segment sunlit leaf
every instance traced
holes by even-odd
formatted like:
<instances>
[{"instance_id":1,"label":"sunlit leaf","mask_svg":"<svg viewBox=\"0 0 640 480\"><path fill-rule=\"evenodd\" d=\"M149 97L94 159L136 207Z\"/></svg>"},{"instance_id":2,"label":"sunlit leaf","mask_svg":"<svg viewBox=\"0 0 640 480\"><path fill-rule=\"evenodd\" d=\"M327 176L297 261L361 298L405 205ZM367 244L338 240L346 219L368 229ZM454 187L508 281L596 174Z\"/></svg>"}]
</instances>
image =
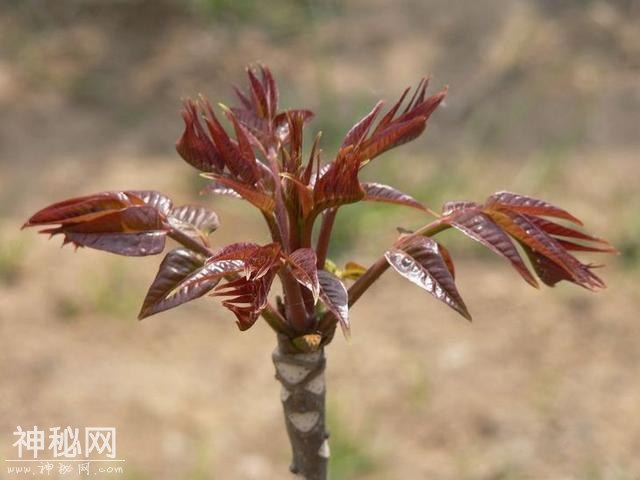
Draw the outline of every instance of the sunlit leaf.
<instances>
[{"instance_id":1,"label":"sunlit leaf","mask_svg":"<svg viewBox=\"0 0 640 480\"><path fill-rule=\"evenodd\" d=\"M206 207L189 205L186 205L172 209L168 217L169 222L171 226L196 239L203 242L203 244L208 245L207 236L219 227L219 222L217 214Z\"/></svg>"},{"instance_id":2,"label":"sunlit leaf","mask_svg":"<svg viewBox=\"0 0 640 480\"><path fill-rule=\"evenodd\" d=\"M582 222L568 212L547 202L523 195L504 191L492 194L485 203L485 207L491 209L503 209L523 214L538 216L547 216L565 219L582 226Z\"/></svg>"},{"instance_id":3,"label":"sunlit leaf","mask_svg":"<svg viewBox=\"0 0 640 480\"><path fill-rule=\"evenodd\" d=\"M222 173L225 164L212 140L205 131L201 124L197 106L193 100L187 100L184 105L184 110L181 112L185 123L185 129L183 134L176 144L176 149L182 158L194 167L204 172L211 172Z\"/></svg>"},{"instance_id":4,"label":"sunlit leaf","mask_svg":"<svg viewBox=\"0 0 640 480\"><path fill-rule=\"evenodd\" d=\"M321 211L325 209L359 201L364 197L365 193L360 184L358 179L359 159L351 153L350 147L340 151L336 159L332 162L327 170L316 182L314 186L314 201L316 210Z\"/></svg>"},{"instance_id":5,"label":"sunlit leaf","mask_svg":"<svg viewBox=\"0 0 640 480\"><path fill-rule=\"evenodd\" d=\"M569 253L553 238L531 222L523 215L512 212L502 212L490 210L487 212L495 222L504 230L523 244L527 246L535 252L537 256L543 256L567 272L574 282L588 289L594 290L603 286L601 280L594 276L588 269Z\"/></svg>"},{"instance_id":6,"label":"sunlit leaf","mask_svg":"<svg viewBox=\"0 0 640 480\"><path fill-rule=\"evenodd\" d=\"M264 275L258 278L254 278L250 279L242 277L217 287L211 295L216 296L232 297L226 300L221 303L236 315L238 328L244 331L253 325L262 311L267 305L269 291L276 273L276 271L272 269Z\"/></svg>"},{"instance_id":7,"label":"sunlit leaf","mask_svg":"<svg viewBox=\"0 0 640 480\"><path fill-rule=\"evenodd\" d=\"M137 318L142 319L151 315L173 308L203 295L217 285L221 277L212 277L205 281L179 289L175 288L195 271L204 265L204 258L190 250L183 248L177 248L168 253L161 263L157 274L147 293L140 312Z\"/></svg>"},{"instance_id":8,"label":"sunlit leaf","mask_svg":"<svg viewBox=\"0 0 640 480\"><path fill-rule=\"evenodd\" d=\"M605 245L610 245L608 241L565 226L545 219L526 215L527 219L534 224L547 233L551 235L576 239L599 243Z\"/></svg>"},{"instance_id":9,"label":"sunlit leaf","mask_svg":"<svg viewBox=\"0 0 640 480\"><path fill-rule=\"evenodd\" d=\"M267 214L273 213L275 206L275 201L271 196L247 185L227 177L210 174L202 174L207 178L213 179L218 184L232 189L246 200Z\"/></svg>"},{"instance_id":10,"label":"sunlit leaf","mask_svg":"<svg viewBox=\"0 0 640 480\"><path fill-rule=\"evenodd\" d=\"M390 186L378 183L361 183L362 187L365 193L364 200L389 203L404 205L424 211L427 209L419 202L409 195L402 192Z\"/></svg>"},{"instance_id":11,"label":"sunlit leaf","mask_svg":"<svg viewBox=\"0 0 640 480\"><path fill-rule=\"evenodd\" d=\"M205 194L209 193L219 195L226 196L238 199L242 199L242 196L233 189L224 185L217 181L213 180L202 189L201 194Z\"/></svg>"},{"instance_id":12,"label":"sunlit leaf","mask_svg":"<svg viewBox=\"0 0 640 480\"><path fill-rule=\"evenodd\" d=\"M419 136L426 129L426 117L417 117L402 123L393 123L383 130L375 134L369 139L364 142L358 151L359 157L363 160L370 160L393 148L409 142Z\"/></svg>"},{"instance_id":13,"label":"sunlit leaf","mask_svg":"<svg viewBox=\"0 0 640 480\"><path fill-rule=\"evenodd\" d=\"M507 259L526 282L537 288L538 284L522 259L515 246L507 234L486 214L482 212L480 208L469 202L458 202L460 203L445 205L443 210L450 213L444 216L442 221L451 225L469 237L477 241L497 254Z\"/></svg>"},{"instance_id":14,"label":"sunlit leaf","mask_svg":"<svg viewBox=\"0 0 640 480\"><path fill-rule=\"evenodd\" d=\"M319 270L317 273L320 289L319 294L321 300L325 306L336 318L339 322L345 336L349 337L350 326L348 314L348 293L344 284L334 275L324 270Z\"/></svg>"},{"instance_id":15,"label":"sunlit leaf","mask_svg":"<svg viewBox=\"0 0 640 480\"><path fill-rule=\"evenodd\" d=\"M124 192L103 192L95 194L79 197L55 203L44 208L34 214L23 226L23 227L51 224L56 224L79 223L95 219L108 213L114 212L135 204L131 197Z\"/></svg>"},{"instance_id":16,"label":"sunlit leaf","mask_svg":"<svg viewBox=\"0 0 640 480\"><path fill-rule=\"evenodd\" d=\"M451 255L447 248L441 243L437 242L438 250L444 261L452 277L455 279L455 266Z\"/></svg>"},{"instance_id":17,"label":"sunlit leaf","mask_svg":"<svg viewBox=\"0 0 640 480\"><path fill-rule=\"evenodd\" d=\"M454 279L443 258L435 241L427 237L419 236L406 236L394 248L385 252L385 257L394 270L407 279L427 291L437 299L443 302L471 321L471 317L456 287Z\"/></svg>"},{"instance_id":18,"label":"sunlit leaf","mask_svg":"<svg viewBox=\"0 0 640 480\"><path fill-rule=\"evenodd\" d=\"M77 246L87 247L127 256L142 256L158 254L164 249L167 230L157 209L147 205L134 205L120 210L110 211L100 216L87 221L72 223L64 223L58 227L42 230L41 233L47 233L53 235L64 234L64 243L72 243Z\"/></svg>"},{"instance_id":19,"label":"sunlit leaf","mask_svg":"<svg viewBox=\"0 0 640 480\"><path fill-rule=\"evenodd\" d=\"M376 117L383 105L383 101L379 101L369 113L351 128L345 137L342 143L341 148L352 145L356 145L362 141L366 137L371 126Z\"/></svg>"},{"instance_id":20,"label":"sunlit leaf","mask_svg":"<svg viewBox=\"0 0 640 480\"><path fill-rule=\"evenodd\" d=\"M580 285L585 288L593 291L598 289L605 288L605 284L601 279L591 272L591 266L583 264L576 259L572 257L574 261L571 270L553 261L544 255L535 251L527 245L523 244L523 248L527 254L535 271L541 280L547 285L552 287L559 282L563 280Z\"/></svg>"},{"instance_id":21,"label":"sunlit leaf","mask_svg":"<svg viewBox=\"0 0 640 480\"><path fill-rule=\"evenodd\" d=\"M129 197L134 196L140 199L144 203L157 209L162 214L166 216L170 213L173 203L170 198L161 192L150 190L137 190L135 191L129 191L125 192Z\"/></svg>"},{"instance_id":22,"label":"sunlit leaf","mask_svg":"<svg viewBox=\"0 0 640 480\"><path fill-rule=\"evenodd\" d=\"M294 251L288 256L287 261L291 266L291 273L298 282L307 288L312 292L314 299L314 303L317 299L319 294L319 283L316 265L317 261L316 255L314 250L310 248L302 248Z\"/></svg>"}]
</instances>

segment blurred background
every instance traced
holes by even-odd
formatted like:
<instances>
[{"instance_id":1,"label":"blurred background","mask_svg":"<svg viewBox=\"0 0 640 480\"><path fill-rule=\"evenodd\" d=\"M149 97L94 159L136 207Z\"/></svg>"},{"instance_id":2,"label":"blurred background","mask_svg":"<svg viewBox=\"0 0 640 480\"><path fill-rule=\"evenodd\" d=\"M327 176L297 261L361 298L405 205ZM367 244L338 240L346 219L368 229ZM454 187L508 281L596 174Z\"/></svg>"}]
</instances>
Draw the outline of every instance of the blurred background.
<instances>
[{"instance_id":1,"label":"blurred background","mask_svg":"<svg viewBox=\"0 0 640 480\"><path fill-rule=\"evenodd\" d=\"M479 1L283 0L0 0L0 459L12 458L15 427L114 426L118 428L118 456L126 459L125 473L108 477L131 480L286 479L289 453L270 356L275 340L264 322L240 334L231 315L210 298L138 323L135 315L161 258L123 258L85 249L79 253L18 227L38 208L64 198L110 189L156 189L169 192L177 203L206 202L220 214L222 226L213 239L215 246L246 239L267 240L255 211L234 199L198 197L203 181L175 152L174 143L182 131L180 98L204 93L217 102L231 103L231 84L244 82L244 65L257 61L269 64L280 83L282 102L289 107L309 106L318 114L309 129L324 131L324 160L329 160L347 129L381 97L393 102L404 88L431 74L431 92L449 85L447 104L436 112L424 137L375 161L362 174L405 190L437 210L445 200L481 200L493 191L505 189L545 198L582 217L589 230L614 242L622 255L587 259L608 264L601 272L610 288L595 295L569 284L533 291L502 260L455 233L442 236L457 263L458 285L475 319L472 325L390 271L352 311L353 338L350 344L338 335L328 350L328 397L333 479L417 479L496 480L541 479L634 480L640 479L640 292L640 186L640 3L634 0ZM395 227L416 228L429 220L403 208L373 204L342 208L330 257L369 264L396 238Z\"/></svg>"}]
</instances>

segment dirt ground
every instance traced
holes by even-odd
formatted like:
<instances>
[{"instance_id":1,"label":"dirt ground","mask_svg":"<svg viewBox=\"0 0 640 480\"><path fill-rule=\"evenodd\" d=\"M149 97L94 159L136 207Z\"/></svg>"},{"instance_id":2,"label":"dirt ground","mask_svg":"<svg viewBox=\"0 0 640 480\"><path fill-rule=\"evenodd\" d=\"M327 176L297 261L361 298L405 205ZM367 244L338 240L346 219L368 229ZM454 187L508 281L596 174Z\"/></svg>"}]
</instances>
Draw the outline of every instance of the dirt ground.
<instances>
[{"instance_id":1,"label":"dirt ground","mask_svg":"<svg viewBox=\"0 0 640 480\"><path fill-rule=\"evenodd\" d=\"M282 99L291 106L310 104L319 114L312 128L325 131L327 160L344 131L381 96L390 100L425 73L433 73L433 89L450 84L448 104L434 116L424 139L370 165L364 175L402 188L436 208L446 199L480 199L495 190L508 189L546 198L571 210L596 234L610 239L622 252L618 257L583 256L607 266L600 271L609 288L595 295L568 284L534 291L503 261L449 232L443 237L456 262L458 286L475 319L471 325L390 271L352 310L352 342L337 336L328 349L328 401L332 448L332 479L555 480L640 480L640 325L639 321L640 223L640 121L640 9L635 2L443 2L328 2L320 8L312 2L278 1L269 13L250 2L243 9L232 2L64 1L48 10L35 1L0 3L0 460L12 458L15 427L116 426L119 457L126 459L124 473L96 477L133 480L286 479L289 453L270 356L275 338L265 323L239 333L229 313L209 297L141 322L134 319L160 257L128 259L88 250L75 251L18 227L39 207L70 196L109 189L154 188L171 194L177 203L209 202L222 218L213 244L267 237L252 209L231 199L197 197L202 181L172 150L181 129L179 98L204 92L215 100L230 101L229 84L240 82L245 63L258 60L270 64L286 90ZM390 207L355 207L342 210L333 257L369 264L395 239L395 226L418 227L425 218ZM27 478L8 474L3 463L0 478Z\"/></svg>"}]
</instances>

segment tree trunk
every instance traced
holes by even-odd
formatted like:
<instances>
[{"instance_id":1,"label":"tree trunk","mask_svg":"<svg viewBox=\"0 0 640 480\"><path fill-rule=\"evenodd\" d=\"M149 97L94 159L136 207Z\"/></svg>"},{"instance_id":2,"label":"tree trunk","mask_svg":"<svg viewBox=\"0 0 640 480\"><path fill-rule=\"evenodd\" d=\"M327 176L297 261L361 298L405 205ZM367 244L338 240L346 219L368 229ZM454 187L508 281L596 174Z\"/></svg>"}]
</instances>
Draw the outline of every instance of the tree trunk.
<instances>
[{"instance_id":1,"label":"tree trunk","mask_svg":"<svg viewBox=\"0 0 640 480\"><path fill-rule=\"evenodd\" d=\"M293 458L290 468L291 472L307 480L325 480L327 476L329 453L328 435L325 425L325 386L324 373L326 361L323 349L309 353L302 353L293 349L288 339L280 338L272 356L276 371L276 377L282 385L281 399L284 412L286 426L292 449Z\"/></svg>"}]
</instances>

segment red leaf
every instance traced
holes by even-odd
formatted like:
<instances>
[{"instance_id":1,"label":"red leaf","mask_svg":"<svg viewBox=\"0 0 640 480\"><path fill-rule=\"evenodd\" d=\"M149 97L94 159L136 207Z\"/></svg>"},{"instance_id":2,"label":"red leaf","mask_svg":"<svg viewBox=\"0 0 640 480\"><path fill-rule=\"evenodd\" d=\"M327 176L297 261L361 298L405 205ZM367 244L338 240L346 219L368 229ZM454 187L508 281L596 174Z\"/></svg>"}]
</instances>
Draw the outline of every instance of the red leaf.
<instances>
[{"instance_id":1,"label":"red leaf","mask_svg":"<svg viewBox=\"0 0 640 480\"><path fill-rule=\"evenodd\" d=\"M176 149L184 160L199 170L206 172L211 172L222 173L224 167L224 163L217 149L210 138L205 131L200 122L199 115L195 102L191 100L187 100L184 105L184 109L182 114L185 124L185 129L181 137L176 144Z\"/></svg>"},{"instance_id":2,"label":"red leaf","mask_svg":"<svg viewBox=\"0 0 640 480\"><path fill-rule=\"evenodd\" d=\"M361 183L362 187L365 193L364 200L391 203L403 205L426 211L426 208L419 202L409 195L402 192L390 186L378 183Z\"/></svg>"},{"instance_id":3,"label":"red leaf","mask_svg":"<svg viewBox=\"0 0 640 480\"><path fill-rule=\"evenodd\" d=\"M169 252L162 262L155 278L148 291L139 314L137 318L141 319L166 310L173 308L203 295L217 285L221 277L213 277L203 282L191 284L190 286L176 289L185 279L203 266L204 262L203 257L186 248L178 248Z\"/></svg>"},{"instance_id":4,"label":"red leaf","mask_svg":"<svg viewBox=\"0 0 640 480\"><path fill-rule=\"evenodd\" d=\"M399 108L402 104L408 93L412 89L408 86L398 100L383 117L374 130L374 134L375 134L387 127L393 120Z\"/></svg>"},{"instance_id":5,"label":"red leaf","mask_svg":"<svg viewBox=\"0 0 640 480\"><path fill-rule=\"evenodd\" d=\"M252 187L227 177L211 174L203 174L205 177L213 180L219 184L232 189L246 200L267 214L273 213L275 206L275 201L271 196Z\"/></svg>"},{"instance_id":6,"label":"red leaf","mask_svg":"<svg viewBox=\"0 0 640 480\"><path fill-rule=\"evenodd\" d=\"M315 301L316 303L319 295L319 283L316 265L317 260L316 255L314 250L310 248L301 248L293 252L288 256L287 261L292 266L292 274L297 281L311 291Z\"/></svg>"},{"instance_id":7,"label":"red leaf","mask_svg":"<svg viewBox=\"0 0 640 480\"><path fill-rule=\"evenodd\" d=\"M319 212L327 208L335 207L341 205L356 202L364 198L365 193L360 184L358 177L358 172L360 164L360 159L351 153L351 146L345 149L341 149L337 157L330 165L328 169L316 182L314 186L314 197L315 209Z\"/></svg>"},{"instance_id":8,"label":"red leaf","mask_svg":"<svg viewBox=\"0 0 640 480\"><path fill-rule=\"evenodd\" d=\"M140 199L143 203L156 208L159 212L165 216L169 215L173 204L172 200L167 196L157 191L149 190L142 190L138 191L128 191L124 192L130 197L134 196ZM137 205L138 203L132 198Z\"/></svg>"},{"instance_id":9,"label":"red leaf","mask_svg":"<svg viewBox=\"0 0 640 480\"><path fill-rule=\"evenodd\" d=\"M576 264L573 270L579 270L581 279L577 280L574 272L570 272L564 267L556 263L547 257L535 251L527 245L523 245L523 248L527 254L535 271L543 282L547 285L552 287L560 281L565 280L579 285L592 291L601 288L605 288L604 282L589 270L594 267L582 264L574 258Z\"/></svg>"},{"instance_id":10,"label":"red leaf","mask_svg":"<svg viewBox=\"0 0 640 480\"><path fill-rule=\"evenodd\" d=\"M228 196L233 198L242 199L242 196L233 189L224 185L217 181L212 180L207 186L203 188L200 194L210 193L219 195Z\"/></svg>"},{"instance_id":11,"label":"red leaf","mask_svg":"<svg viewBox=\"0 0 640 480\"><path fill-rule=\"evenodd\" d=\"M477 241L491 250L495 253L507 259L527 283L537 288L538 284L522 259L513 243L506 233L488 216L479 209L475 204L468 202L466 210L463 202L449 205L445 210L452 213L442 218L443 223L450 224L462 232L469 237Z\"/></svg>"},{"instance_id":12,"label":"red leaf","mask_svg":"<svg viewBox=\"0 0 640 480\"><path fill-rule=\"evenodd\" d=\"M562 209L544 201L523 195L504 191L502 192L497 192L490 196L485 203L485 208L492 209L506 210L523 214L539 216L550 216L565 219L582 226L582 222L568 212Z\"/></svg>"},{"instance_id":13,"label":"red leaf","mask_svg":"<svg viewBox=\"0 0 640 480\"><path fill-rule=\"evenodd\" d=\"M586 288L592 290L604 287L603 282L591 273L586 266L581 263L564 249L561 244L527 219L524 215L512 212L503 212L492 210L486 211L500 227L535 252L537 256L544 256L550 261L566 271L571 277L573 282Z\"/></svg>"},{"instance_id":14,"label":"red leaf","mask_svg":"<svg viewBox=\"0 0 640 480\"><path fill-rule=\"evenodd\" d=\"M217 296L234 297L227 300L223 301L223 305L230 310L236 315L238 327L243 331L251 327L255 322L264 308L267 306L268 294L276 273L274 268L268 274L254 279L240 278L217 287L212 296Z\"/></svg>"},{"instance_id":15,"label":"red leaf","mask_svg":"<svg viewBox=\"0 0 640 480\"><path fill-rule=\"evenodd\" d=\"M256 183L259 178L259 174L254 156L246 136L242 138L242 148L230 138L218 120L209 102L203 99L202 102L202 107L206 112L205 121L215 145L225 165L234 177L252 185ZM236 131L242 131L235 121L233 126L238 128ZM236 118L231 115L232 121Z\"/></svg>"},{"instance_id":16,"label":"red leaf","mask_svg":"<svg viewBox=\"0 0 640 480\"><path fill-rule=\"evenodd\" d=\"M352 145L356 145L362 141L366 137L371 126L376 117L383 105L383 101L379 101L370 112L351 128L343 140L341 147L342 148Z\"/></svg>"},{"instance_id":17,"label":"red leaf","mask_svg":"<svg viewBox=\"0 0 640 480\"><path fill-rule=\"evenodd\" d=\"M260 118L269 118L269 110L267 102L267 98L264 86L257 78L251 68L247 68L247 74L249 79L250 89L252 96L254 109Z\"/></svg>"},{"instance_id":18,"label":"red leaf","mask_svg":"<svg viewBox=\"0 0 640 480\"><path fill-rule=\"evenodd\" d=\"M396 248L386 251L385 257L391 266L401 275L413 283L424 289L436 298L451 307L467 319L471 321L471 317L456 287L454 279L439 251L437 243L428 237L418 236L410 236L402 238L397 244Z\"/></svg>"},{"instance_id":19,"label":"red leaf","mask_svg":"<svg viewBox=\"0 0 640 480\"><path fill-rule=\"evenodd\" d=\"M268 271L279 266L281 255L280 245L275 243L267 244L263 246L254 243L242 242L238 242L224 247L213 255L207 262L223 260L238 260L243 262L243 269L247 278L258 278L264 275Z\"/></svg>"},{"instance_id":20,"label":"red leaf","mask_svg":"<svg viewBox=\"0 0 640 480\"><path fill-rule=\"evenodd\" d=\"M546 232L551 235L571 238L599 243L606 245L610 245L609 242L603 239L589 235L579 231L551 221L544 219L527 215L526 214L527 219Z\"/></svg>"},{"instance_id":21,"label":"red leaf","mask_svg":"<svg viewBox=\"0 0 640 480\"><path fill-rule=\"evenodd\" d=\"M348 315L348 293L346 288L342 282L334 275L324 270L318 270L317 275L319 283L319 297L325 306L336 318L339 322L344 335L348 338L350 327Z\"/></svg>"},{"instance_id":22,"label":"red leaf","mask_svg":"<svg viewBox=\"0 0 640 480\"><path fill-rule=\"evenodd\" d=\"M400 123L394 122L383 130L375 134L370 138L362 143L362 145L358 151L359 158L363 161L370 160L391 149L406 143L418 137L426 129L426 117L417 117L408 121Z\"/></svg>"},{"instance_id":23,"label":"red leaf","mask_svg":"<svg viewBox=\"0 0 640 480\"><path fill-rule=\"evenodd\" d=\"M295 119L295 122L300 125L300 128L314 118L314 114L312 111L304 109L290 109L277 114L273 121L275 134L283 144L289 143L292 129L289 120L289 118Z\"/></svg>"},{"instance_id":24,"label":"red leaf","mask_svg":"<svg viewBox=\"0 0 640 480\"><path fill-rule=\"evenodd\" d=\"M31 226L51 224L58 224L79 223L95 219L108 213L117 211L123 209L136 203L126 192L102 192L96 194L75 198L52 204L37 212L23 225L23 228Z\"/></svg>"},{"instance_id":25,"label":"red leaf","mask_svg":"<svg viewBox=\"0 0 640 480\"><path fill-rule=\"evenodd\" d=\"M445 246L438 242L437 241L438 250L444 261L453 279L455 279L455 268L451 254Z\"/></svg>"},{"instance_id":26,"label":"red leaf","mask_svg":"<svg viewBox=\"0 0 640 480\"><path fill-rule=\"evenodd\" d=\"M217 214L205 207L199 206L186 205L172 209L168 217L169 224L174 228L179 230L193 238L200 241L205 245L208 245L207 237L220 226Z\"/></svg>"},{"instance_id":27,"label":"red leaf","mask_svg":"<svg viewBox=\"0 0 640 480\"><path fill-rule=\"evenodd\" d=\"M162 217L158 210L148 205L135 205L118 210L108 210L88 220L64 223L58 227L42 230L41 233L47 233L52 235L64 234L64 244L72 242L76 246L83 246L127 256L143 256L157 254L164 250L166 231ZM87 214L82 216L77 218L88 218Z\"/></svg>"},{"instance_id":28,"label":"red leaf","mask_svg":"<svg viewBox=\"0 0 640 480\"><path fill-rule=\"evenodd\" d=\"M268 109L270 113L270 117L274 116L278 109L278 104L279 94L278 90L277 85L269 68L261 64L262 81L266 94Z\"/></svg>"}]
</instances>

